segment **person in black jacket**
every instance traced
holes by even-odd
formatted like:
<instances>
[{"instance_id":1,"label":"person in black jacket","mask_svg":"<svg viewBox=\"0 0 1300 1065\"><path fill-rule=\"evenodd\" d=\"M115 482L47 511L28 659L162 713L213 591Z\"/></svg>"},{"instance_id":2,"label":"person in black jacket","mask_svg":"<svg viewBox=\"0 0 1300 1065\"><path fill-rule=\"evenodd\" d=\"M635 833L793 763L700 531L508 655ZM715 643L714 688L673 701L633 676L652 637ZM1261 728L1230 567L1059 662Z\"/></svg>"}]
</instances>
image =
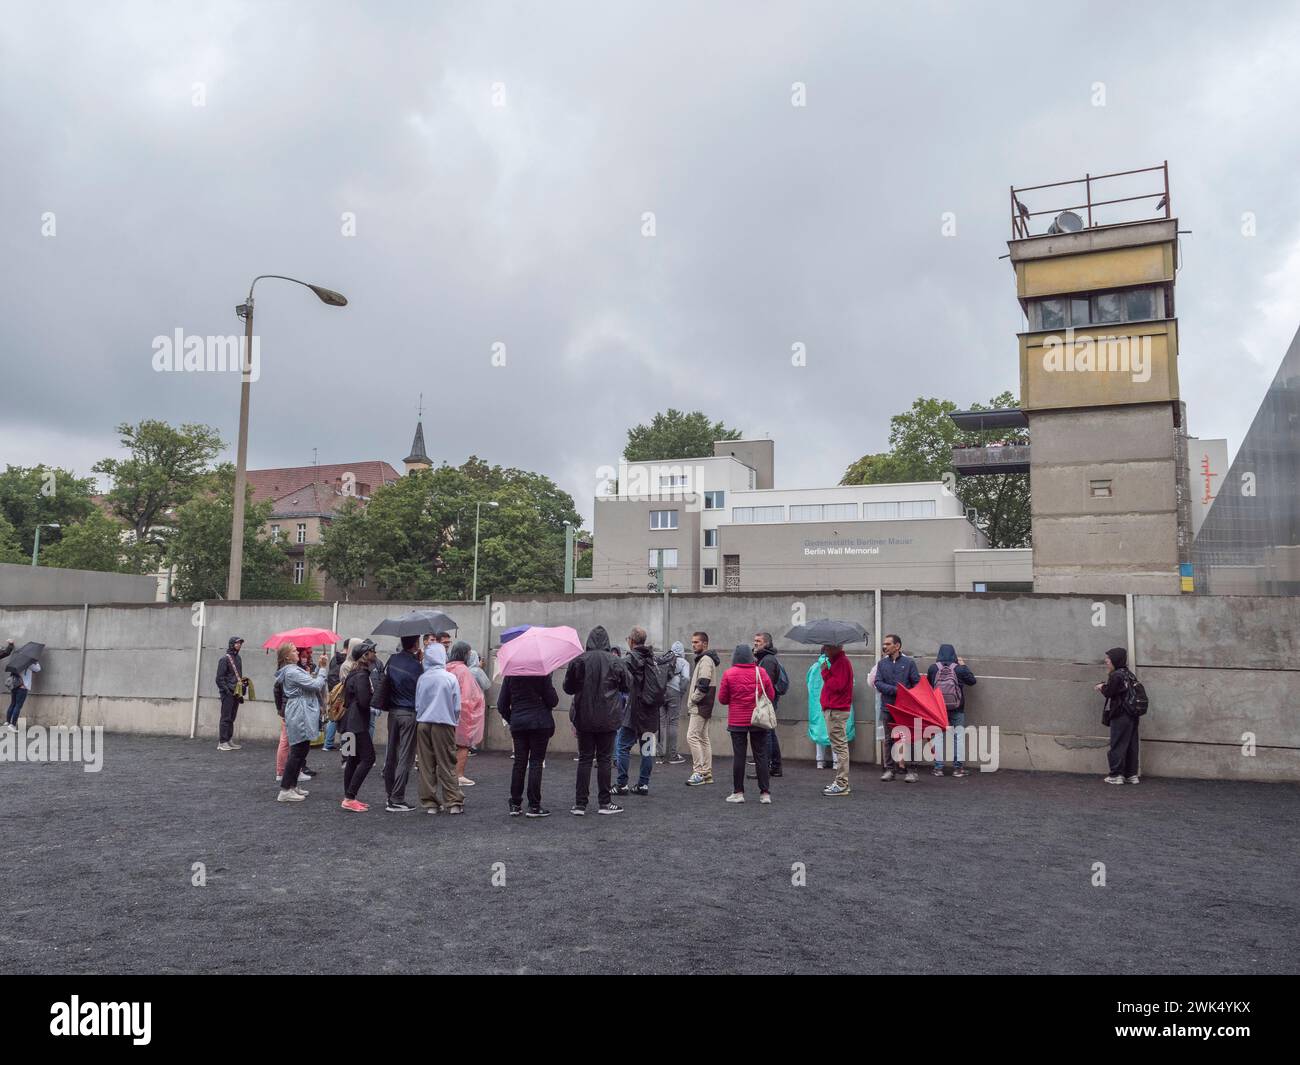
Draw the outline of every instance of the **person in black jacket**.
<instances>
[{"instance_id":1,"label":"person in black jacket","mask_svg":"<svg viewBox=\"0 0 1300 1065\"><path fill-rule=\"evenodd\" d=\"M509 725L514 745L509 812L511 817L521 813L526 772L528 803L527 818L549 817L549 811L541 807L541 788L543 765L549 741L555 730L552 712L560 700L549 676L506 676L498 695L497 711Z\"/></svg>"},{"instance_id":2,"label":"person in black jacket","mask_svg":"<svg viewBox=\"0 0 1300 1065\"><path fill-rule=\"evenodd\" d=\"M772 700L774 709L779 708L780 693L778 689L778 680L781 670L771 633L767 632L760 632L753 635L752 647L757 663L769 676L776 694ZM780 744L777 730L772 730L767 735L769 774L772 778L783 776Z\"/></svg>"},{"instance_id":3,"label":"person in black jacket","mask_svg":"<svg viewBox=\"0 0 1300 1065\"><path fill-rule=\"evenodd\" d=\"M662 701L650 706L643 697L647 681L647 672L658 669L652 645L648 645L646 629L636 625L628 636L628 652L621 660L628 677L628 697L621 726L616 736L615 759L618 779L613 794L624 795L630 793L648 796L650 779L654 763L654 737L658 730ZM631 749L637 747L640 758L638 782L632 789L628 787Z\"/></svg>"},{"instance_id":4,"label":"person in black jacket","mask_svg":"<svg viewBox=\"0 0 1300 1065\"><path fill-rule=\"evenodd\" d=\"M405 790L414 765L416 752L416 728L415 693L423 668L420 661L420 636L401 636L401 648L386 662L387 690L386 704L381 708L387 713L388 734L383 778L387 797L387 812L411 812L414 808L405 802Z\"/></svg>"},{"instance_id":5,"label":"person in black jacket","mask_svg":"<svg viewBox=\"0 0 1300 1065\"><path fill-rule=\"evenodd\" d=\"M226 652L218 664L216 682L221 702L218 751L231 751L240 749L240 745L233 742L233 730L239 704L243 701L246 692L240 650L244 641L242 637L233 636L229 639Z\"/></svg>"},{"instance_id":6,"label":"person in black jacket","mask_svg":"<svg viewBox=\"0 0 1300 1065\"><path fill-rule=\"evenodd\" d=\"M348 657L349 644L351 638L343 640L342 649L331 658L327 673L327 697L341 681L341 667ZM336 750L335 740L337 731L337 722L330 720L326 720L323 751L332 751Z\"/></svg>"},{"instance_id":7,"label":"person in black jacket","mask_svg":"<svg viewBox=\"0 0 1300 1065\"><path fill-rule=\"evenodd\" d=\"M1127 653L1125 648L1117 647L1107 651L1105 658L1108 674L1105 682L1095 685L1095 690L1104 696L1103 724L1109 725L1110 739L1108 754L1109 775L1103 779L1109 784L1139 784L1139 719L1128 712L1125 697L1130 684L1135 679L1127 667Z\"/></svg>"},{"instance_id":8,"label":"person in black jacket","mask_svg":"<svg viewBox=\"0 0 1300 1065\"><path fill-rule=\"evenodd\" d=\"M372 671L376 668L375 643L367 639L352 647L350 654L355 663L345 682L344 695L346 711L343 718L345 760L343 781L345 794L341 807L353 812L365 812L370 807L357 799L361 787L375 760L374 746L369 730L373 689Z\"/></svg>"},{"instance_id":9,"label":"person in black jacket","mask_svg":"<svg viewBox=\"0 0 1300 1065\"><path fill-rule=\"evenodd\" d=\"M612 653L607 632L601 625L590 631L583 654L568 664L562 689L573 698L569 716L577 733L579 754L574 804L570 813L580 816L585 815L589 798L591 770L594 757L597 766L598 814L622 813L623 807L611 801L613 742L623 718L623 697L628 687L628 678L620 658Z\"/></svg>"}]
</instances>

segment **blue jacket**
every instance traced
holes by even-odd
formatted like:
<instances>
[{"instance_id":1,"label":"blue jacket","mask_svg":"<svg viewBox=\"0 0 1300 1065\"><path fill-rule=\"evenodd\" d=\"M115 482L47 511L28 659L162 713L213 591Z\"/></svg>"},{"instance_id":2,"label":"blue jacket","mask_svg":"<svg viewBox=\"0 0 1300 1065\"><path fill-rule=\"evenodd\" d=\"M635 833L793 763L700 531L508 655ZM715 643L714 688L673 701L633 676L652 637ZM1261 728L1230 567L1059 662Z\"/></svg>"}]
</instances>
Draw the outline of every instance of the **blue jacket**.
<instances>
[{"instance_id":1,"label":"blue jacket","mask_svg":"<svg viewBox=\"0 0 1300 1065\"><path fill-rule=\"evenodd\" d=\"M326 691L327 677L326 672L318 669L311 675L294 663L281 668L276 675L276 683L282 687L285 701L284 718L288 743L292 745L316 739L320 729L321 694Z\"/></svg>"},{"instance_id":2,"label":"blue jacket","mask_svg":"<svg viewBox=\"0 0 1300 1065\"><path fill-rule=\"evenodd\" d=\"M896 691L899 684L910 689L920 682L919 671L914 660L905 654L900 654L896 662L887 656L883 656L877 664L875 686L886 702L893 702L896 696Z\"/></svg>"},{"instance_id":3,"label":"blue jacket","mask_svg":"<svg viewBox=\"0 0 1300 1065\"><path fill-rule=\"evenodd\" d=\"M418 682L414 707L419 722L454 726L458 724L461 710L461 700L459 680L445 669L446 651L442 644L436 642L426 648L422 674Z\"/></svg>"},{"instance_id":4,"label":"blue jacket","mask_svg":"<svg viewBox=\"0 0 1300 1065\"><path fill-rule=\"evenodd\" d=\"M413 710L416 705L416 689L421 673L421 663L415 656L403 650L400 650L389 657L386 664L386 670L388 687L386 705L382 708L386 710L402 709Z\"/></svg>"}]
</instances>

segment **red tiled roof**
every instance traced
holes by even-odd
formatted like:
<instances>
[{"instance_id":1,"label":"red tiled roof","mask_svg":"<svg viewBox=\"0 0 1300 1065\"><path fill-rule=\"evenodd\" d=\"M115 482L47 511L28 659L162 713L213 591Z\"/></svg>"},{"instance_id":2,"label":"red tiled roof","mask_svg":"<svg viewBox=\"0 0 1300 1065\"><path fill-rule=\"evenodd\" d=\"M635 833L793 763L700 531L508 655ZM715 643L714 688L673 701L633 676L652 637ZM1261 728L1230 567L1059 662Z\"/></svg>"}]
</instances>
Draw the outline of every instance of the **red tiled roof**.
<instances>
[{"instance_id":1,"label":"red tiled roof","mask_svg":"<svg viewBox=\"0 0 1300 1065\"><path fill-rule=\"evenodd\" d=\"M305 486L285 495L274 501L271 517L276 518L322 514L331 515L349 498L327 483L317 483Z\"/></svg>"},{"instance_id":2,"label":"red tiled roof","mask_svg":"<svg viewBox=\"0 0 1300 1065\"><path fill-rule=\"evenodd\" d=\"M337 491L342 492L345 476L352 475L354 493L364 499L386 483L400 479L400 474L387 462L380 460L368 460L360 462L247 471L247 481L252 490L253 501L279 500L299 490L318 484L329 485Z\"/></svg>"}]
</instances>

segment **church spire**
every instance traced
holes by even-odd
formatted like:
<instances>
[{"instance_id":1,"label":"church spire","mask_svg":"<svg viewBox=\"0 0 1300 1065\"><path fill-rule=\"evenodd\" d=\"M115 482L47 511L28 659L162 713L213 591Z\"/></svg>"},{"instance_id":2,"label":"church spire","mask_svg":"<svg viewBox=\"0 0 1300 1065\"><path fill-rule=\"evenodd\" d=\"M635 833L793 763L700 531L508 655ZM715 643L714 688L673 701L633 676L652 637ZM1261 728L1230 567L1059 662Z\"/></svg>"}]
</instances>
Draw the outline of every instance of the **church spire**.
<instances>
[{"instance_id":1,"label":"church spire","mask_svg":"<svg viewBox=\"0 0 1300 1065\"><path fill-rule=\"evenodd\" d=\"M432 465L431 460L427 454L422 423L422 393L421 393L418 419L410 453L403 461L408 474L417 469L429 469Z\"/></svg>"}]
</instances>

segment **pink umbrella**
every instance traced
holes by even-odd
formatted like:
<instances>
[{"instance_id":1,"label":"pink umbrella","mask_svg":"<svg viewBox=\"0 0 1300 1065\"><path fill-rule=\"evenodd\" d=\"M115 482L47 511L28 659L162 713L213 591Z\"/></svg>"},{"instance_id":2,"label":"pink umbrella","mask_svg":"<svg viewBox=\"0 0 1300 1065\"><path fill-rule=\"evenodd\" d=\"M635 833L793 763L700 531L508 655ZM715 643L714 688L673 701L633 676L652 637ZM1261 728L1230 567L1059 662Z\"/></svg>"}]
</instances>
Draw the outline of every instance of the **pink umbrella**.
<instances>
[{"instance_id":1,"label":"pink umbrella","mask_svg":"<svg viewBox=\"0 0 1300 1065\"><path fill-rule=\"evenodd\" d=\"M262 646L268 649L274 649L286 642L305 647L330 646L340 642L340 637L331 630L319 628L304 627L284 631L276 634L269 638Z\"/></svg>"},{"instance_id":2,"label":"pink umbrella","mask_svg":"<svg viewBox=\"0 0 1300 1065\"><path fill-rule=\"evenodd\" d=\"M575 630L568 626L532 627L502 646L496 656L495 676L547 676L583 653L584 647Z\"/></svg>"}]
</instances>

